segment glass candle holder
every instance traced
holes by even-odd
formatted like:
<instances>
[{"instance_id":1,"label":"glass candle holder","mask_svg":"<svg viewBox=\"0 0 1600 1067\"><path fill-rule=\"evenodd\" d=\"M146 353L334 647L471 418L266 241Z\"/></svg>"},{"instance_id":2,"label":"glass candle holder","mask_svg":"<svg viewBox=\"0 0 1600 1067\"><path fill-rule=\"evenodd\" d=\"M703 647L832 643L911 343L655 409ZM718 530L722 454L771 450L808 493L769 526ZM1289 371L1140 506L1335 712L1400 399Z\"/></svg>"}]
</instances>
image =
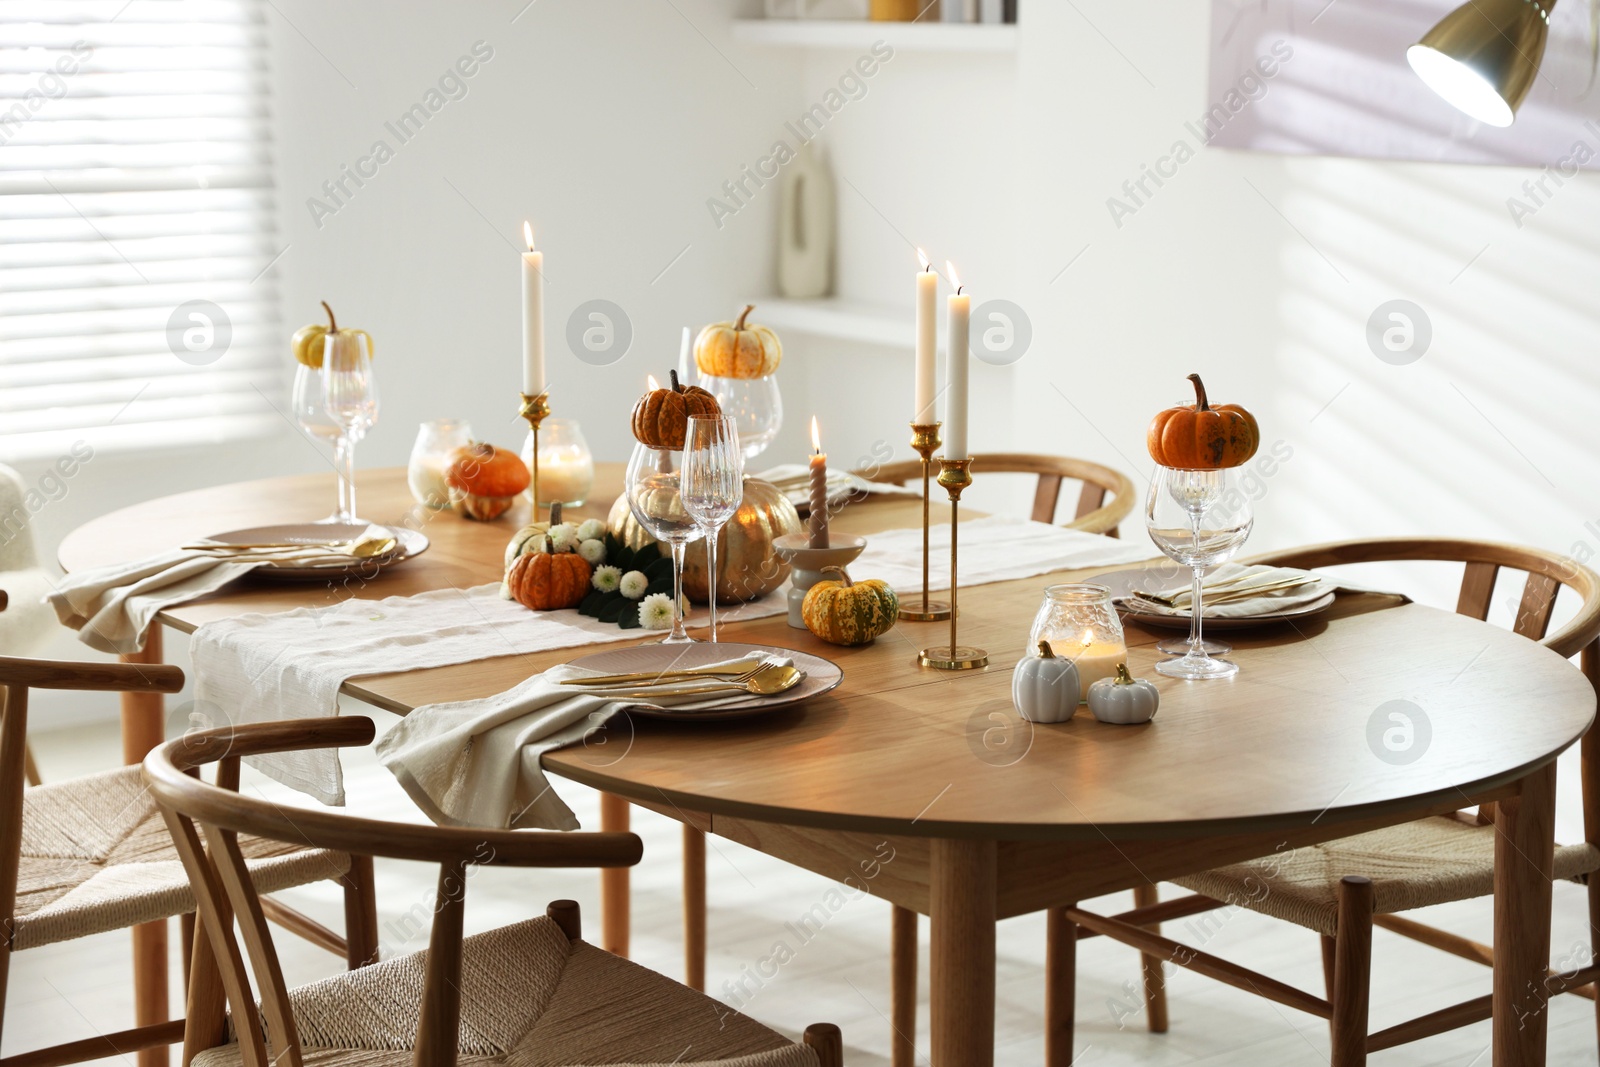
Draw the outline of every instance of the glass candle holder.
<instances>
[{"instance_id":1,"label":"glass candle holder","mask_svg":"<svg viewBox=\"0 0 1600 1067\"><path fill-rule=\"evenodd\" d=\"M578 506L585 503L592 490L595 476L593 456L576 420L564 418L544 418L539 433L538 505L545 506L557 501L565 506ZM531 469L532 461L533 434L529 431L522 450L522 459Z\"/></svg>"},{"instance_id":2,"label":"glass candle holder","mask_svg":"<svg viewBox=\"0 0 1600 1067\"><path fill-rule=\"evenodd\" d=\"M1118 664L1126 662L1127 654L1124 633L1108 587L1092 584L1060 584L1048 586L1030 632L1029 649L1037 649L1040 640L1048 641L1056 657L1073 660L1077 668L1080 686L1079 703L1086 701L1089 685L1101 678L1116 676Z\"/></svg>"},{"instance_id":3,"label":"glass candle holder","mask_svg":"<svg viewBox=\"0 0 1600 1067\"><path fill-rule=\"evenodd\" d=\"M439 419L421 423L411 454L408 467L408 485L415 500L431 508L440 509L449 507L448 491L444 481L445 473L455 452L469 443L472 429L467 421L455 419Z\"/></svg>"}]
</instances>

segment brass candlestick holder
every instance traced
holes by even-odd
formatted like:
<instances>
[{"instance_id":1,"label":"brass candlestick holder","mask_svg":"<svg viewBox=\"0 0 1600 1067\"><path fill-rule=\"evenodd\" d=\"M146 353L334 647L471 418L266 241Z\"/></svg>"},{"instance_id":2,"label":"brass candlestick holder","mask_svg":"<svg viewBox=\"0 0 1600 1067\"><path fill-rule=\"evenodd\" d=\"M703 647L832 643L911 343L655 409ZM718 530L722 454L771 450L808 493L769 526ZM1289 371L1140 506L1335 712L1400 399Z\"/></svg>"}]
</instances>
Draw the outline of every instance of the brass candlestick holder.
<instances>
[{"instance_id":1,"label":"brass candlestick holder","mask_svg":"<svg viewBox=\"0 0 1600 1067\"><path fill-rule=\"evenodd\" d=\"M539 492L539 430L542 422L550 413L547 390L536 395L521 393L521 405L518 413L528 422L532 432L531 472L532 518L537 521L540 507Z\"/></svg>"},{"instance_id":2,"label":"brass candlestick holder","mask_svg":"<svg viewBox=\"0 0 1600 1067\"><path fill-rule=\"evenodd\" d=\"M988 653L980 648L960 645L957 640L958 531L959 495L973 482L970 470L972 460L968 459L941 459L938 483L947 490L952 507L951 534L950 640L948 646L936 646L923 649L917 659L920 665L945 670L963 670L980 668L988 665Z\"/></svg>"},{"instance_id":3,"label":"brass candlestick holder","mask_svg":"<svg viewBox=\"0 0 1600 1067\"><path fill-rule=\"evenodd\" d=\"M899 618L910 621L938 621L951 617L952 609L949 603L930 600L929 591L930 468L933 454L943 444L939 432L942 423L911 423L913 433L911 445L921 458L922 472L923 529L922 592L920 608L902 605L898 613Z\"/></svg>"}]
</instances>

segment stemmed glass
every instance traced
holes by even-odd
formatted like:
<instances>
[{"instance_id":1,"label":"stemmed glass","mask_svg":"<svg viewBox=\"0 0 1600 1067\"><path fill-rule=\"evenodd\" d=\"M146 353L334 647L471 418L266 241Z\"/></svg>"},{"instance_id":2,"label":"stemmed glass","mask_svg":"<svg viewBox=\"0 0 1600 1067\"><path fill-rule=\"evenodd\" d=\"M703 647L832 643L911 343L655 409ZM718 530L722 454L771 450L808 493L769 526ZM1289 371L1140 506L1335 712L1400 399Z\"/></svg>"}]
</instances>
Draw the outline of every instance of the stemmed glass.
<instances>
[{"instance_id":1,"label":"stemmed glass","mask_svg":"<svg viewBox=\"0 0 1600 1067\"><path fill-rule=\"evenodd\" d=\"M321 368L298 364L294 381L291 405L296 423L308 435L330 442L338 457L343 430L329 415L324 401L323 372ZM336 482L337 497L335 511L318 523L333 524L349 522L353 511L346 503L344 481L340 477Z\"/></svg>"},{"instance_id":2,"label":"stemmed glass","mask_svg":"<svg viewBox=\"0 0 1600 1067\"><path fill-rule=\"evenodd\" d=\"M324 406L327 416L341 432L335 440L335 462L341 485L339 521L352 524L364 522L356 516L356 497L353 456L354 447L376 421L379 404L371 357L365 335L354 331L329 332L326 338L321 376Z\"/></svg>"},{"instance_id":3,"label":"stemmed glass","mask_svg":"<svg viewBox=\"0 0 1600 1067\"><path fill-rule=\"evenodd\" d=\"M1206 568L1228 561L1248 537L1254 522L1249 496L1240 489L1238 469L1193 470L1156 467L1147 499L1145 521L1151 539L1166 556L1194 571L1190 635L1184 656L1156 664L1157 673L1179 678L1200 679L1229 677L1238 672L1238 664L1208 654L1202 634L1202 582Z\"/></svg>"},{"instance_id":4,"label":"stemmed glass","mask_svg":"<svg viewBox=\"0 0 1600 1067\"><path fill-rule=\"evenodd\" d=\"M744 455L733 417L723 416L689 416L683 463L681 493L685 507L702 529L707 551L710 623L709 641L717 642L717 548L721 529L743 502Z\"/></svg>"},{"instance_id":5,"label":"stemmed glass","mask_svg":"<svg viewBox=\"0 0 1600 1067\"><path fill-rule=\"evenodd\" d=\"M740 438L744 459L751 459L760 454L777 435L783 423L782 397L774 374L752 379L723 378L701 375L698 384L715 396L723 413L734 418L743 429Z\"/></svg>"},{"instance_id":6,"label":"stemmed glass","mask_svg":"<svg viewBox=\"0 0 1600 1067\"><path fill-rule=\"evenodd\" d=\"M640 443L635 446L625 473L625 492L631 512L642 527L656 539L669 545L673 567L673 628L663 643L688 643L694 640L685 632L683 614L683 570L686 545L704 536L704 530L686 508L680 489L684 453L680 451L657 450Z\"/></svg>"}]
</instances>

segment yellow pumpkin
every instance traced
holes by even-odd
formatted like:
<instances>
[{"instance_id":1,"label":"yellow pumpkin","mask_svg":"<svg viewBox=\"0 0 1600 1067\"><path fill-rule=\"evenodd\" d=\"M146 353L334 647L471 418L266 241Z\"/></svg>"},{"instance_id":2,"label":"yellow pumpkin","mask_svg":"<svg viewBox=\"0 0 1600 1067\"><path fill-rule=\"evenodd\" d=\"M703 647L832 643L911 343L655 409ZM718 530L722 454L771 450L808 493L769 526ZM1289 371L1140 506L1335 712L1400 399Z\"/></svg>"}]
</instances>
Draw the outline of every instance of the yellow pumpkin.
<instances>
[{"instance_id":1,"label":"yellow pumpkin","mask_svg":"<svg viewBox=\"0 0 1600 1067\"><path fill-rule=\"evenodd\" d=\"M822 640L833 644L850 646L867 644L894 627L898 613L898 598L886 582L875 579L854 583L843 568L829 567L822 572L837 574L837 580L823 579L808 589L802 603L802 618L810 632Z\"/></svg>"},{"instance_id":2,"label":"yellow pumpkin","mask_svg":"<svg viewBox=\"0 0 1600 1067\"><path fill-rule=\"evenodd\" d=\"M700 331L695 344L696 365L702 375L724 378L751 379L765 377L776 372L782 359L782 346L776 334L769 327L746 323L754 305L746 305L736 321L712 323Z\"/></svg>"},{"instance_id":3,"label":"yellow pumpkin","mask_svg":"<svg viewBox=\"0 0 1600 1067\"><path fill-rule=\"evenodd\" d=\"M329 318L329 325L315 324L304 326L293 335L292 349L297 361L313 369L320 369L323 362L326 336L330 333L356 334L366 338L368 357L376 356L371 335L364 330L338 329L332 310L325 300L321 304Z\"/></svg>"}]
</instances>

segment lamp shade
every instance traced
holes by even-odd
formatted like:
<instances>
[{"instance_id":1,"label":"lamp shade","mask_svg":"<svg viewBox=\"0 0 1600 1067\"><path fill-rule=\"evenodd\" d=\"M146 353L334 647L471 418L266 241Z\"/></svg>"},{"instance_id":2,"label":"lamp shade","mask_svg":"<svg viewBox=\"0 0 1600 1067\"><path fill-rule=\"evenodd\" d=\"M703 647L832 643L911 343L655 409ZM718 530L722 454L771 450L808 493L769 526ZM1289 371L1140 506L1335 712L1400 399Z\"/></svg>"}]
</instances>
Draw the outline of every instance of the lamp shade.
<instances>
[{"instance_id":1,"label":"lamp shade","mask_svg":"<svg viewBox=\"0 0 1600 1067\"><path fill-rule=\"evenodd\" d=\"M1516 111L1532 87L1545 51L1550 13L1557 0L1469 0L1430 29L1419 42L1408 49L1406 58L1417 75L1446 101L1477 120L1499 127L1511 126Z\"/></svg>"}]
</instances>

